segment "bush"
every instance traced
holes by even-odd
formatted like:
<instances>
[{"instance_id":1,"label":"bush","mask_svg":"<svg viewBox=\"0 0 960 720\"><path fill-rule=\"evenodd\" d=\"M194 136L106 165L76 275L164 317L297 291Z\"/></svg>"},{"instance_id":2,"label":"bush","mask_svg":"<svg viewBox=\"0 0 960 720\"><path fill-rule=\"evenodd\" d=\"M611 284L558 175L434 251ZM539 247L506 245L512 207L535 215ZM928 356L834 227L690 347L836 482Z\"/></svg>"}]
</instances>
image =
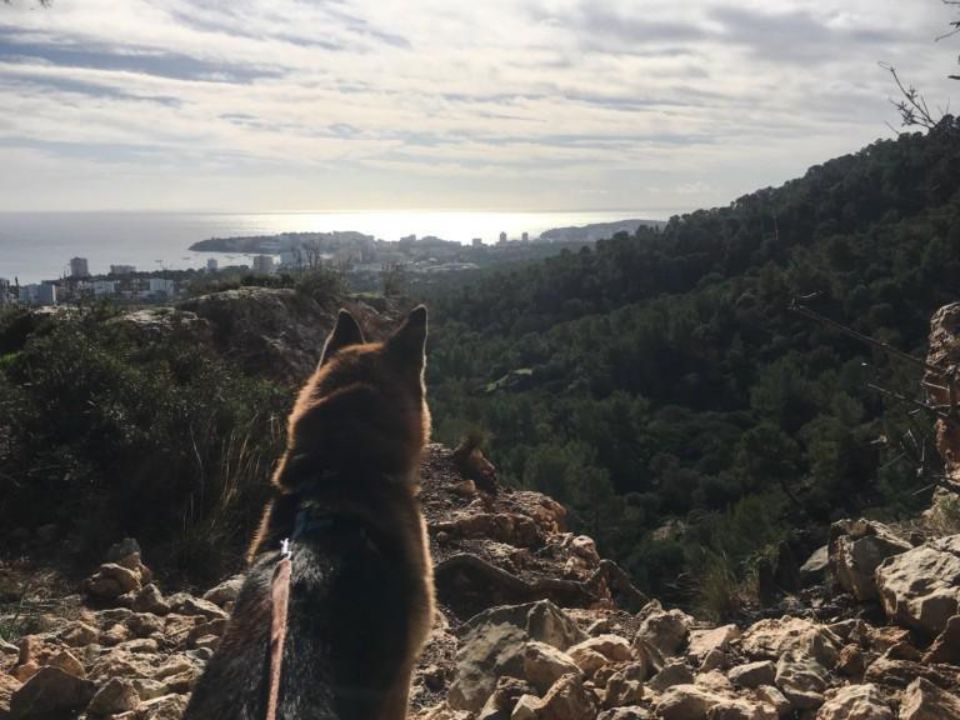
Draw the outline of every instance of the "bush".
<instances>
[{"instance_id":1,"label":"bush","mask_svg":"<svg viewBox=\"0 0 960 720\"><path fill-rule=\"evenodd\" d=\"M82 539L80 550L96 554L123 535L138 537L152 563L200 582L210 580L236 564L265 501L271 465L281 450L283 422L291 400L288 392L269 382L239 375L187 328L173 329L154 335L134 326L87 312L44 320L0 365L0 517L3 526L33 528L50 522Z\"/></svg>"}]
</instances>

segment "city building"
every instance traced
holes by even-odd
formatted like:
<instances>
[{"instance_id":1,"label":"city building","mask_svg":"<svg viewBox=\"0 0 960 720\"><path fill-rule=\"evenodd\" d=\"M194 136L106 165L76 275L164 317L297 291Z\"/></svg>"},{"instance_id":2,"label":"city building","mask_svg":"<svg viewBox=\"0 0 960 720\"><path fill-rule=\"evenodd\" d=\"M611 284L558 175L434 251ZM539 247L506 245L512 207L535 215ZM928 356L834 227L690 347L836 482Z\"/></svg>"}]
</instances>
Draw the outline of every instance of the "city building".
<instances>
[{"instance_id":1,"label":"city building","mask_svg":"<svg viewBox=\"0 0 960 720\"><path fill-rule=\"evenodd\" d=\"M507 243L508 239L507 233L505 231L501 231L499 235L499 239L498 244L503 245Z\"/></svg>"},{"instance_id":2,"label":"city building","mask_svg":"<svg viewBox=\"0 0 960 720\"><path fill-rule=\"evenodd\" d=\"M213 273L218 271L219 267L218 266L218 260L215 258L209 258L206 263L206 268L207 272Z\"/></svg>"},{"instance_id":3,"label":"city building","mask_svg":"<svg viewBox=\"0 0 960 720\"><path fill-rule=\"evenodd\" d=\"M482 238L477 237L472 239L472 247L477 248L479 248L483 246L483 242Z\"/></svg>"},{"instance_id":4,"label":"city building","mask_svg":"<svg viewBox=\"0 0 960 720\"><path fill-rule=\"evenodd\" d=\"M92 282L93 295L97 297L103 297L112 296L116 294L118 282L113 280L96 280Z\"/></svg>"},{"instance_id":5,"label":"city building","mask_svg":"<svg viewBox=\"0 0 960 720\"><path fill-rule=\"evenodd\" d=\"M271 255L259 255L254 257L253 262L253 272L257 274L269 275L274 273L274 257Z\"/></svg>"},{"instance_id":6,"label":"city building","mask_svg":"<svg viewBox=\"0 0 960 720\"><path fill-rule=\"evenodd\" d=\"M148 278L147 295L150 297L158 298L165 297L173 297L176 293L176 284L174 280L163 278Z\"/></svg>"},{"instance_id":7,"label":"city building","mask_svg":"<svg viewBox=\"0 0 960 720\"><path fill-rule=\"evenodd\" d=\"M87 258L76 257L71 259L69 263L70 269L70 276L74 278L85 278L90 276Z\"/></svg>"},{"instance_id":8,"label":"city building","mask_svg":"<svg viewBox=\"0 0 960 720\"><path fill-rule=\"evenodd\" d=\"M19 301L24 304L34 305L53 306L57 305L57 289L55 285L51 283L44 283L40 284L32 284L20 286L19 293Z\"/></svg>"},{"instance_id":9,"label":"city building","mask_svg":"<svg viewBox=\"0 0 960 720\"><path fill-rule=\"evenodd\" d=\"M132 265L110 265L110 274L115 275L128 275L136 273L136 267Z\"/></svg>"},{"instance_id":10,"label":"city building","mask_svg":"<svg viewBox=\"0 0 960 720\"><path fill-rule=\"evenodd\" d=\"M0 307L11 303L13 299L10 294L11 288L9 281L4 278L0 278Z\"/></svg>"},{"instance_id":11,"label":"city building","mask_svg":"<svg viewBox=\"0 0 960 720\"><path fill-rule=\"evenodd\" d=\"M522 233L521 240L524 243L529 243L529 233L525 231Z\"/></svg>"}]
</instances>

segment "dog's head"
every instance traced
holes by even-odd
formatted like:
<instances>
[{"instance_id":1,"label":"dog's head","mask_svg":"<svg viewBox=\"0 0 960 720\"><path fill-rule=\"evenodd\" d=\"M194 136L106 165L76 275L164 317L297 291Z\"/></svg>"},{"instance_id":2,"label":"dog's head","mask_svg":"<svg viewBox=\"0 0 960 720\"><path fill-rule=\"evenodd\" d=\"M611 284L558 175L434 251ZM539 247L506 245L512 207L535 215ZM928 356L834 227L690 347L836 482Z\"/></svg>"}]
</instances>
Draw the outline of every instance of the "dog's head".
<instances>
[{"instance_id":1,"label":"dog's head","mask_svg":"<svg viewBox=\"0 0 960 720\"><path fill-rule=\"evenodd\" d=\"M274 478L276 485L292 487L316 478L325 471L358 468L394 475L407 475L415 470L430 433L430 417L426 402L424 379L427 312L423 305L412 311L396 331L383 342L366 342L361 328L349 312L341 310L334 328L326 342L318 368L301 392L289 420L288 447Z\"/></svg>"}]
</instances>

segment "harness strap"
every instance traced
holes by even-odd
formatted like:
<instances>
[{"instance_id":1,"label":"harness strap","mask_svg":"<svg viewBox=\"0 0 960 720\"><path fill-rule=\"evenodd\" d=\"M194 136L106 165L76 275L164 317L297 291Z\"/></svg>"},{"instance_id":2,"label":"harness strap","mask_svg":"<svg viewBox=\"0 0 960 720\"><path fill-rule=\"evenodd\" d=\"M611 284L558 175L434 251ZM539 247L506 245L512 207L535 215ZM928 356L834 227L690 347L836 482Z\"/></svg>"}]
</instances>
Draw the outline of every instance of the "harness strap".
<instances>
[{"instance_id":1,"label":"harness strap","mask_svg":"<svg viewBox=\"0 0 960 720\"><path fill-rule=\"evenodd\" d=\"M269 689L266 713L266 720L276 720L283 660L285 640L287 631L291 573L291 557L287 551L275 567L271 584L272 614L270 640L270 658Z\"/></svg>"}]
</instances>

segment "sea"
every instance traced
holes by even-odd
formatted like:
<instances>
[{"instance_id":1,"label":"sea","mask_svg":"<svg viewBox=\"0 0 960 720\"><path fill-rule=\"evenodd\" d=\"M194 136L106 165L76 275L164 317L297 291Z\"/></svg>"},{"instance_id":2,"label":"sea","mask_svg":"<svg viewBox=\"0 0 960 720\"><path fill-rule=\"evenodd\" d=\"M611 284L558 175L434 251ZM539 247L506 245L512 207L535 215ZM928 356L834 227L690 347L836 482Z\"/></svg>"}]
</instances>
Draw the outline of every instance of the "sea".
<instances>
[{"instance_id":1,"label":"sea","mask_svg":"<svg viewBox=\"0 0 960 720\"><path fill-rule=\"evenodd\" d=\"M630 218L667 219L669 213L639 210L616 211L550 212L377 212L257 213L243 214L167 212L0 212L0 277L23 284L64 277L71 257L87 257L91 274L108 273L110 265L134 265L138 271L203 268L208 258L216 258L221 266L250 264L249 256L190 252L189 245L208 238L302 232L356 231L389 241L413 234L419 237L431 235L465 244L478 237L486 243L495 243L501 231L516 239L525 231L532 239L551 228L617 221Z\"/></svg>"}]
</instances>

